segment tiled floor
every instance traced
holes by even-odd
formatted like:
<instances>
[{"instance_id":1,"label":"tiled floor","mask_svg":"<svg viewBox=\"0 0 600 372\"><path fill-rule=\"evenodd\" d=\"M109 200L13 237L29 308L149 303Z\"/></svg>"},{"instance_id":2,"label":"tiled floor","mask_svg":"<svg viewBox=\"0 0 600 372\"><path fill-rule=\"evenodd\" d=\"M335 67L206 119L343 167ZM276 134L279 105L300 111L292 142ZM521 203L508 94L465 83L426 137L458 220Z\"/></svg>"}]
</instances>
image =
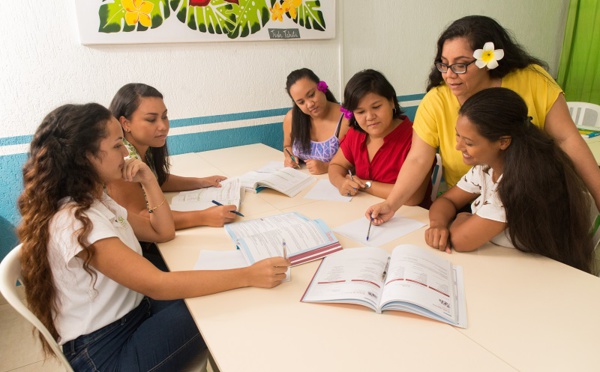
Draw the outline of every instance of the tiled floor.
<instances>
[{"instance_id":1,"label":"tiled floor","mask_svg":"<svg viewBox=\"0 0 600 372\"><path fill-rule=\"evenodd\" d=\"M51 358L45 361L41 349L40 342L32 334L32 326L7 303L1 295L0 297L0 372L37 372L41 371L46 372L63 372L64 368L57 362ZM209 365L208 372L213 372Z\"/></svg>"},{"instance_id":2,"label":"tiled floor","mask_svg":"<svg viewBox=\"0 0 600 372\"><path fill-rule=\"evenodd\" d=\"M39 341L31 333L32 326L8 304L1 298L0 313L0 372L15 371L21 372L46 371L50 372L59 371L64 371L60 364L51 359L44 362L44 359Z\"/></svg>"}]
</instances>

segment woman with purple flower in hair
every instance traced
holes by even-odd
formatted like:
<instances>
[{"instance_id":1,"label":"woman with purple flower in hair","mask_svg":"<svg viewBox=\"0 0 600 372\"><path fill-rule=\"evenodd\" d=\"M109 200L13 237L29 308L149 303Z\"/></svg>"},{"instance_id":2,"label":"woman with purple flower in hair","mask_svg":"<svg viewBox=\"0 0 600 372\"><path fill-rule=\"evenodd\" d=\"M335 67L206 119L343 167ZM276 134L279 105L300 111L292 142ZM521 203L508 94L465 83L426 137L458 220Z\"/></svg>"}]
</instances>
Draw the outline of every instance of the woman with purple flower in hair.
<instances>
[{"instance_id":1,"label":"woman with purple flower in hair","mask_svg":"<svg viewBox=\"0 0 600 372\"><path fill-rule=\"evenodd\" d=\"M311 174L320 174L327 173L330 161L338 150L340 141L345 135L348 129L348 120L340 110L340 105L328 87L326 82L319 79L313 71L307 68L291 71L287 78L286 89L294 104L292 108L286 115L283 122L284 142L284 166L298 168L300 161L305 162Z\"/></svg>"}]
</instances>

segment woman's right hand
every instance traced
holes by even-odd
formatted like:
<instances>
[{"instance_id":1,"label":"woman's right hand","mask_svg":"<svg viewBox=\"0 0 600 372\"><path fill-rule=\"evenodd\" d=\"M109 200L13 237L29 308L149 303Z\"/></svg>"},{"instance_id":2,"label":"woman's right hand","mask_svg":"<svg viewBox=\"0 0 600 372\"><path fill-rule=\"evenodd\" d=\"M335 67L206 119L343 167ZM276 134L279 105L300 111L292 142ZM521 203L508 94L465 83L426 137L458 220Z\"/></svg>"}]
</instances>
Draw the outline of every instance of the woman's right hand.
<instances>
[{"instance_id":1,"label":"woman's right hand","mask_svg":"<svg viewBox=\"0 0 600 372\"><path fill-rule=\"evenodd\" d=\"M156 181L156 178L150 169L147 164L140 160L135 158L126 159L122 169L122 177L124 181L131 182L138 182L144 185L149 182Z\"/></svg>"},{"instance_id":2,"label":"woman's right hand","mask_svg":"<svg viewBox=\"0 0 600 372\"><path fill-rule=\"evenodd\" d=\"M390 220L394 215L396 211L389 204L386 199L386 201L379 203L369 207L366 212L365 215L366 218L372 220L373 224L377 226L382 224Z\"/></svg>"},{"instance_id":3,"label":"woman's right hand","mask_svg":"<svg viewBox=\"0 0 600 372\"><path fill-rule=\"evenodd\" d=\"M280 284L286 277L287 270L290 265L290 261L282 257L273 257L259 261L249 267L248 268L248 285L253 287L266 288L272 288Z\"/></svg>"},{"instance_id":4,"label":"woman's right hand","mask_svg":"<svg viewBox=\"0 0 600 372\"><path fill-rule=\"evenodd\" d=\"M299 168L299 164L291 159L292 158L287 155L286 154L284 161L284 165L285 167L289 167L297 169Z\"/></svg>"},{"instance_id":5,"label":"woman's right hand","mask_svg":"<svg viewBox=\"0 0 600 372\"><path fill-rule=\"evenodd\" d=\"M222 206L215 206L208 208L203 211L203 223L200 225L215 227L222 227L226 224L232 222L236 218L236 214L231 213L236 210L235 205L224 205Z\"/></svg>"}]
</instances>

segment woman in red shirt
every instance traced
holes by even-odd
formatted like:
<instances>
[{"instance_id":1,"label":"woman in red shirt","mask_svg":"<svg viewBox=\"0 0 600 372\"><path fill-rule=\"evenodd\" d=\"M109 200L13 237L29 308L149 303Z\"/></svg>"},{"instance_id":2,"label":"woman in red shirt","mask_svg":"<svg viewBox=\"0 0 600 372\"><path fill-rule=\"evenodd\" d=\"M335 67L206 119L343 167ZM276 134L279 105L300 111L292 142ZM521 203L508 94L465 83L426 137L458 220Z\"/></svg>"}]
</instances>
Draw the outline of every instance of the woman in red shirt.
<instances>
[{"instance_id":1,"label":"woman in red shirt","mask_svg":"<svg viewBox=\"0 0 600 372\"><path fill-rule=\"evenodd\" d=\"M400 169L411 147L412 131L412 122L404 115L399 105L394 88L380 72L373 70L364 70L352 76L345 88L343 110L349 118L350 128L337 153L331 161L328 173L331 183L336 186L342 195L352 196L361 191L383 198L387 197L392 189ZM429 197L431 189L430 177L428 177L410 199L407 204L428 206L431 202Z\"/></svg>"}]
</instances>

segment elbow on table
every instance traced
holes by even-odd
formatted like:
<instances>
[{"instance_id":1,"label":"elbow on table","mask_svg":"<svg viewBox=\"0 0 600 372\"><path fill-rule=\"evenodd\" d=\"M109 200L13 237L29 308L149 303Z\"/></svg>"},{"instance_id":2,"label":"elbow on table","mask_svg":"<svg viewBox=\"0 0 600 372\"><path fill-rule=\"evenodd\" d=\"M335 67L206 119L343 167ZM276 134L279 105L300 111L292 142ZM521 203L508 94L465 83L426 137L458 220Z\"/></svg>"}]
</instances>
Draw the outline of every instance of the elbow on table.
<instances>
[{"instance_id":1,"label":"elbow on table","mask_svg":"<svg viewBox=\"0 0 600 372\"><path fill-rule=\"evenodd\" d=\"M158 234L156 238L153 240L157 243L164 243L173 240L176 236L175 230L174 229L171 231L167 232Z\"/></svg>"},{"instance_id":2,"label":"elbow on table","mask_svg":"<svg viewBox=\"0 0 600 372\"><path fill-rule=\"evenodd\" d=\"M483 245L476 242L470 241L467 239L459 237L451 237L452 248L456 251L459 252L469 252L477 250L479 247Z\"/></svg>"}]
</instances>

